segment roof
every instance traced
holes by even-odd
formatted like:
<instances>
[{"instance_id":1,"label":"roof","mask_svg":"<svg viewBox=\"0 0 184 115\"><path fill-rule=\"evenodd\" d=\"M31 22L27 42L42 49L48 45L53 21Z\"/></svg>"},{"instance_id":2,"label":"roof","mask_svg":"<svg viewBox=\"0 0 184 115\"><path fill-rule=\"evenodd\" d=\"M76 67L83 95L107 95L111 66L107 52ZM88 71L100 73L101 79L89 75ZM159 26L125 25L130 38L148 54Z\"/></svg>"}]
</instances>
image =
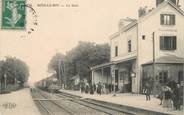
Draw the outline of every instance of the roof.
<instances>
[{"instance_id":1,"label":"roof","mask_svg":"<svg viewBox=\"0 0 184 115\"><path fill-rule=\"evenodd\" d=\"M176 5L171 1L169 0L167 0L163 2L155 8L146 14L144 16L140 17L138 21L140 21L144 18L152 14L157 11L160 11L158 10L164 7L169 4L171 6L175 9L181 14L184 16L184 11Z\"/></svg>"},{"instance_id":2,"label":"roof","mask_svg":"<svg viewBox=\"0 0 184 115\"><path fill-rule=\"evenodd\" d=\"M126 31L136 26L138 22L136 21L138 20L135 20L133 21L121 29L121 33L122 32ZM120 32L117 32L113 34L110 36L110 40L111 39L115 38L120 35Z\"/></svg>"},{"instance_id":3,"label":"roof","mask_svg":"<svg viewBox=\"0 0 184 115\"><path fill-rule=\"evenodd\" d=\"M166 55L168 56L163 56L155 59L155 63L158 64L184 64L184 58L175 56L173 55ZM150 61L144 64L142 65L148 65L153 64L153 61Z\"/></svg>"},{"instance_id":4,"label":"roof","mask_svg":"<svg viewBox=\"0 0 184 115\"><path fill-rule=\"evenodd\" d=\"M140 21L144 18L150 15L158 10L163 7L167 5L168 4L178 11L180 14L184 15L184 11L172 2L169 0L167 0L163 2L154 9L149 12L143 16L141 17L137 20L135 20L130 23L124 27L121 31L122 32L126 31L132 28L133 27L135 27L139 22ZM119 34L119 32L117 32L113 34L110 36L110 39L112 39L118 36Z\"/></svg>"},{"instance_id":5,"label":"roof","mask_svg":"<svg viewBox=\"0 0 184 115\"><path fill-rule=\"evenodd\" d=\"M128 58L116 61L113 61L106 63L95 66L91 67L91 71L92 70L98 69L104 67L102 68L108 67L112 66L111 65L120 63L132 60L136 59L136 56L134 56L129 58Z\"/></svg>"}]
</instances>

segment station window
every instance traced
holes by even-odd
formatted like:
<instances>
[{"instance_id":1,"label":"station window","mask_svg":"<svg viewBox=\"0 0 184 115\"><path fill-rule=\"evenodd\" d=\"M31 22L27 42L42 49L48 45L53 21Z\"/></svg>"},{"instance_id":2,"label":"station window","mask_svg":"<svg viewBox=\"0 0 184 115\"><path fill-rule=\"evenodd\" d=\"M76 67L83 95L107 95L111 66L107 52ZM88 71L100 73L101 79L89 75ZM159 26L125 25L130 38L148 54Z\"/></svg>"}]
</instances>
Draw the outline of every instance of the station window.
<instances>
[{"instance_id":1,"label":"station window","mask_svg":"<svg viewBox=\"0 0 184 115\"><path fill-rule=\"evenodd\" d=\"M142 34L142 38L144 41L146 36L144 34L143 36Z\"/></svg>"},{"instance_id":2,"label":"station window","mask_svg":"<svg viewBox=\"0 0 184 115\"><path fill-rule=\"evenodd\" d=\"M120 83L126 84L130 83L129 82L128 72L124 71L122 72L120 72Z\"/></svg>"},{"instance_id":3,"label":"station window","mask_svg":"<svg viewBox=\"0 0 184 115\"><path fill-rule=\"evenodd\" d=\"M175 36L160 36L160 49L163 50L176 50L177 46L177 37Z\"/></svg>"},{"instance_id":4,"label":"station window","mask_svg":"<svg viewBox=\"0 0 184 115\"><path fill-rule=\"evenodd\" d=\"M131 52L132 48L131 44L131 40L128 40L128 52Z\"/></svg>"},{"instance_id":5,"label":"station window","mask_svg":"<svg viewBox=\"0 0 184 115\"><path fill-rule=\"evenodd\" d=\"M118 55L118 46L115 46L115 57L119 56Z\"/></svg>"},{"instance_id":6,"label":"station window","mask_svg":"<svg viewBox=\"0 0 184 115\"><path fill-rule=\"evenodd\" d=\"M161 14L160 17L160 21L161 25L175 25L175 15L173 14Z\"/></svg>"},{"instance_id":7,"label":"station window","mask_svg":"<svg viewBox=\"0 0 184 115\"><path fill-rule=\"evenodd\" d=\"M167 71L163 71L159 73L159 83L164 84L166 84L168 80L168 72Z\"/></svg>"}]
</instances>

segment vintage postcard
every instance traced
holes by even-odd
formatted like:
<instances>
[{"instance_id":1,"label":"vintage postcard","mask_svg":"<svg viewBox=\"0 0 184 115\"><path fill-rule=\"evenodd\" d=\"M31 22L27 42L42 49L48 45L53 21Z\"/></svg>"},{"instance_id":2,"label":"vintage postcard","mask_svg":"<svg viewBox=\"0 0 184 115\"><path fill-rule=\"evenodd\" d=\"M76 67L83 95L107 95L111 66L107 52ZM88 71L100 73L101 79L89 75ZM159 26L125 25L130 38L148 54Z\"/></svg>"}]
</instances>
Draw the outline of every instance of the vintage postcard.
<instances>
[{"instance_id":1,"label":"vintage postcard","mask_svg":"<svg viewBox=\"0 0 184 115\"><path fill-rule=\"evenodd\" d=\"M184 38L184 0L0 0L0 115L184 115Z\"/></svg>"}]
</instances>

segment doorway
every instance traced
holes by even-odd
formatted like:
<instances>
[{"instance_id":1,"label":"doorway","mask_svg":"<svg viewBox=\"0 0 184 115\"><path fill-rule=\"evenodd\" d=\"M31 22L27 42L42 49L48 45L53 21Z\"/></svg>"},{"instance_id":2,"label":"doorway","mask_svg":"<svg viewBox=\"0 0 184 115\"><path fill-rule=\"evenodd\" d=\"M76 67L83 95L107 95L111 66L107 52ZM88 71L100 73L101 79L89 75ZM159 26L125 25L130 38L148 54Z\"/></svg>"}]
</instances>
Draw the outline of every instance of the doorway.
<instances>
[{"instance_id":1,"label":"doorway","mask_svg":"<svg viewBox=\"0 0 184 115\"><path fill-rule=\"evenodd\" d=\"M119 73L118 69L116 70L115 71L115 82L116 86L115 84L115 90L118 91L119 89L118 88L119 82L119 78L118 80L119 76L118 73Z\"/></svg>"},{"instance_id":2,"label":"doorway","mask_svg":"<svg viewBox=\"0 0 184 115\"><path fill-rule=\"evenodd\" d=\"M183 73L183 71L179 71L178 74L178 82L180 85L183 80L183 76L184 78Z\"/></svg>"}]
</instances>

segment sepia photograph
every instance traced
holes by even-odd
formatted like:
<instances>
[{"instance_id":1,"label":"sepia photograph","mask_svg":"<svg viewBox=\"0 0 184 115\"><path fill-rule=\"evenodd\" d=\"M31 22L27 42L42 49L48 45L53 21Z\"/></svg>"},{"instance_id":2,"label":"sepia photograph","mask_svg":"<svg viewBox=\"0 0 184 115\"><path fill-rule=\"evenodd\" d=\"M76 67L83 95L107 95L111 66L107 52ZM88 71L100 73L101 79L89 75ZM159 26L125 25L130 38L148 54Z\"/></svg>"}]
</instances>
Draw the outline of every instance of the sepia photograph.
<instances>
[{"instance_id":1,"label":"sepia photograph","mask_svg":"<svg viewBox=\"0 0 184 115\"><path fill-rule=\"evenodd\" d=\"M184 115L184 12L184 0L0 0L0 115Z\"/></svg>"}]
</instances>

